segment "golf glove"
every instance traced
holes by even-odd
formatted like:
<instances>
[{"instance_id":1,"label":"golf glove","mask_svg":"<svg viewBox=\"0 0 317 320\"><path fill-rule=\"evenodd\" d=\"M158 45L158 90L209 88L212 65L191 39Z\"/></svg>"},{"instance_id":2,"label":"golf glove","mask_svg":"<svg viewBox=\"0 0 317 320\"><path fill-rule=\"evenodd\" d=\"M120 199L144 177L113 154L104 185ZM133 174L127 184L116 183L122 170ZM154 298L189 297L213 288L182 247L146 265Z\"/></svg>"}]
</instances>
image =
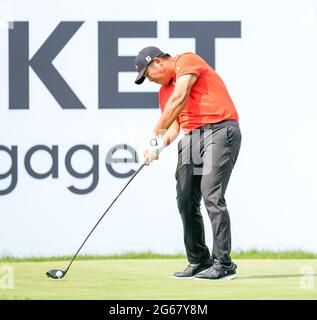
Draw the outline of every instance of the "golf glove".
<instances>
[{"instance_id":1,"label":"golf glove","mask_svg":"<svg viewBox=\"0 0 317 320\"><path fill-rule=\"evenodd\" d=\"M149 145L147 149L146 160L147 164L151 163L153 160L158 159L158 156L165 146L163 138L163 135L158 135L160 136L153 137L150 141Z\"/></svg>"}]
</instances>

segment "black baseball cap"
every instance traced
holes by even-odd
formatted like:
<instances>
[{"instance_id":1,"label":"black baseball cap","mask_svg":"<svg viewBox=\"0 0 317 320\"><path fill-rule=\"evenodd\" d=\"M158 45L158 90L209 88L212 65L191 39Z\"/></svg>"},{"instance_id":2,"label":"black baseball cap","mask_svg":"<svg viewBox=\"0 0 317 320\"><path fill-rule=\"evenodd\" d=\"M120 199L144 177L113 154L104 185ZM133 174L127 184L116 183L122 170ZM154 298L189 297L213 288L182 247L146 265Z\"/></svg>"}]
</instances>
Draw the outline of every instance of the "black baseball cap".
<instances>
[{"instance_id":1,"label":"black baseball cap","mask_svg":"<svg viewBox=\"0 0 317 320\"><path fill-rule=\"evenodd\" d=\"M138 54L135 59L135 67L137 71L139 73L135 81L136 84L142 84L145 79L144 74L148 66L153 60L156 57L170 56L169 54L165 53L164 53L158 48L153 46L149 46L142 49Z\"/></svg>"}]
</instances>

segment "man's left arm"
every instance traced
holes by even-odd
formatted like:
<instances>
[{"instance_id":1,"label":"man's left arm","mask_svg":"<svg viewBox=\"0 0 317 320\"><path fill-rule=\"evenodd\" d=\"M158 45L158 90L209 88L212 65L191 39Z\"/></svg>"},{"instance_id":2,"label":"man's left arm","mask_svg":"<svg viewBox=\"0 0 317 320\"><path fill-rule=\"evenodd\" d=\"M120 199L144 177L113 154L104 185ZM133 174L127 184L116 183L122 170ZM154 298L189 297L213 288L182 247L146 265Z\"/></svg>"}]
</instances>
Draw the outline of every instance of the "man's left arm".
<instances>
[{"instance_id":1,"label":"man's left arm","mask_svg":"<svg viewBox=\"0 0 317 320\"><path fill-rule=\"evenodd\" d=\"M189 96L192 86L196 82L197 78L197 74L186 74L177 78L174 89L171 95L166 104L163 112L159 120L154 129L154 135L157 136L164 131L166 131L171 125L178 117L178 116L182 111L186 103L187 97Z\"/></svg>"}]
</instances>

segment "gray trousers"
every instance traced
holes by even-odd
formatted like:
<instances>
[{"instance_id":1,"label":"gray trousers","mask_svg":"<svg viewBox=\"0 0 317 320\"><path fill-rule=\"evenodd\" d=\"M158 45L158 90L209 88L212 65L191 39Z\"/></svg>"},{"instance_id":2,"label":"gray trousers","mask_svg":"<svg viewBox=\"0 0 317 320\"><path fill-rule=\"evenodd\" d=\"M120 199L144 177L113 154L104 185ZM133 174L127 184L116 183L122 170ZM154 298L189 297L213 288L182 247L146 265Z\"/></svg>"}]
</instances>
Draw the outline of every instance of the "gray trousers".
<instances>
[{"instance_id":1,"label":"gray trousers","mask_svg":"<svg viewBox=\"0 0 317 320\"><path fill-rule=\"evenodd\" d=\"M225 194L231 173L239 153L241 141L241 134L238 122L232 120L228 120L215 124L210 124L194 130L192 132L185 135L178 145L178 162L175 176L177 183L176 187L177 191L177 201L180 214L182 219L184 232L184 240L188 261L193 264L202 263L210 259L210 252L205 243L205 233L202 215L200 209L201 198L203 198L212 226L213 238L213 244L212 257L222 263L231 263L231 237L230 220L225 198Z\"/></svg>"}]
</instances>

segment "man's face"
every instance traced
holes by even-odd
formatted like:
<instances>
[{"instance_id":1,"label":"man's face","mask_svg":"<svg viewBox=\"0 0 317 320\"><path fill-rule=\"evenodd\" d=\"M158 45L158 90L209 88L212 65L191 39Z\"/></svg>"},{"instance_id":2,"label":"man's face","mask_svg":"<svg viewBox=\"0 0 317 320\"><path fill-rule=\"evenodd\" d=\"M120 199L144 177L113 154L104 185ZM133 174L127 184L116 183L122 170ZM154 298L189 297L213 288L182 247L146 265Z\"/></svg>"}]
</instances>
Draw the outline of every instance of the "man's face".
<instances>
[{"instance_id":1,"label":"man's face","mask_svg":"<svg viewBox=\"0 0 317 320\"><path fill-rule=\"evenodd\" d=\"M147 78L151 81L157 83L157 84L166 85L170 82L174 75L174 71L167 59L154 58L153 60L148 66L144 75Z\"/></svg>"}]
</instances>

